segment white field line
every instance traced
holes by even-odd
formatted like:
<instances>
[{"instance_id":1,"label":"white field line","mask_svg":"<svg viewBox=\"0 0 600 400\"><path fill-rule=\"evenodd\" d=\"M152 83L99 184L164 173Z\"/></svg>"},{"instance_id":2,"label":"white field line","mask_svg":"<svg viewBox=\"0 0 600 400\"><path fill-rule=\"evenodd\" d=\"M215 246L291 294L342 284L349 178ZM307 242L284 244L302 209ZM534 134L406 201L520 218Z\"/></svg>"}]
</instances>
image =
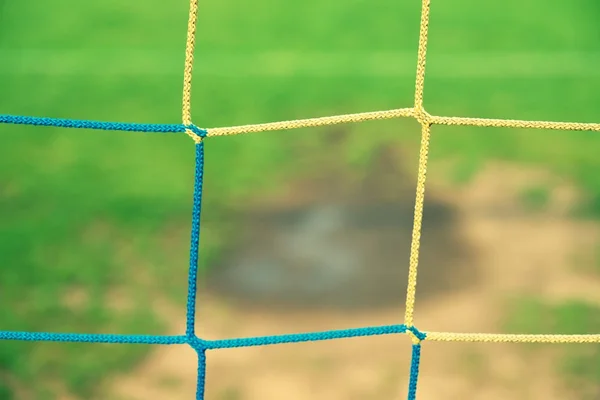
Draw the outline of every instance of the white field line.
<instances>
[{"instance_id":1,"label":"white field line","mask_svg":"<svg viewBox=\"0 0 600 400\"><path fill-rule=\"evenodd\" d=\"M414 77L416 65L416 52L372 53L321 53L269 52L241 54L212 53L196 51L194 71L196 75L223 77L363 77L387 78ZM84 76L95 75L107 76L116 75L181 75L183 71L183 53L133 50L59 50L55 51L23 49L0 49L0 75L80 75ZM576 53L556 52L524 53L474 53L432 54L428 57L427 78L455 78L459 79L496 78L600 77L600 52Z\"/></svg>"}]
</instances>

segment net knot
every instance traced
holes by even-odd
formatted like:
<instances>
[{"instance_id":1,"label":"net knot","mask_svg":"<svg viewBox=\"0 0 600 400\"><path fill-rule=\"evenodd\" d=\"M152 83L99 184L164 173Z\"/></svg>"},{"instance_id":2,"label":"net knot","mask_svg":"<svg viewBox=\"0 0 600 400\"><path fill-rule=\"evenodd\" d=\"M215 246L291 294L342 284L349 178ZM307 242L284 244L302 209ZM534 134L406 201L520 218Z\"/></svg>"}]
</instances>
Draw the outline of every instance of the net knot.
<instances>
[{"instance_id":1,"label":"net knot","mask_svg":"<svg viewBox=\"0 0 600 400\"><path fill-rule=\"evenodd\" d=\"M190 124L185 125L186 131L186 132L194 141L197 144L201 143L203 139L207 136L207 131L198 127L195 125L190 123Z\"/></svg>"},{"instance_id":2,"label":"net knot","mask_svg":"<svg viewBox=\"0 0 600 400\"><path fill-rule=\"evenodd\" d=\"M431 125L433 120L432 116L426 111L421 107L416 107L414 111L414 116L420 124L425 125Z\"/></svg>"},{"instance_id":3,"label":"net knot","mask_svg":"<svg viewBox=\"0 0 600 400\"><path fill-rule=\"evenodd\" d=\"M420 331L416 328L413 326L407 326L406 331L407 335L411 337L411 339L413 342L413 344L419 344L426 338L426 334Z\"/></svg>"}]
</instances>

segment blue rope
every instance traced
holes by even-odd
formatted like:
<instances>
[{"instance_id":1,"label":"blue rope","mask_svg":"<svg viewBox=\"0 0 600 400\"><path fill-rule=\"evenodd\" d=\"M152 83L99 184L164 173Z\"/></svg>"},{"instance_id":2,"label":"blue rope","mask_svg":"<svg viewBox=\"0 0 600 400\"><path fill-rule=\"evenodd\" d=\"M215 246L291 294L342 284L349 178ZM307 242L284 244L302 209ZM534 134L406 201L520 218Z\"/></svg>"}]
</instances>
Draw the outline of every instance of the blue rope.
<instances>
[{"instance_id":1,"label":"blue rope","mask_svg":"<svg viewBox=\"0 0 600 400\"><path fill-rule=\"evenodd\" d=\"M196 395L196 400L204 400L205 389L206 379L206 352L204 348L195 348L198 358L197 376Z\"/></svg>"},{"instance_id":2,"label":"blue rope","mask_svg":"<svg viewBox=\"0 0 600 400\"><path fill-rule=\"evenodd\" d=\"M193 124L188 126L181 124L146 124L134 123L106 122L87 120L66 119L41 117L19 116L0 114L0 123L37 126L88 129L114 131L141 132L170 133L183 133L188 128L200 136L206 135L206 131L197 127Z\"/></svg>"},{"instance_id":3,"label":"blue rope","mask_svg":"<svg viewBox=\"0 0 600 400\"><path fill-rule=\"evenodd\" d=\"M417 382L419 373L419 369L421 350L421 344L416 344L412 346L412 356L411 361L410 376L408 394L408 400L415 400L416 398L417 386Z\"/></svg>"},{"instance_id":4,"label":"blue rope","mask_svg":"<svg viewBox=\"0 0 600 400\"><path fill-rule=\"evenodd\" d=\"M198 354L198 366L196 400L204 400L206 376L206 350L258 346L370 336L405 333L410 330L420 340L426 339L426 334L411 326L393 325L304 333L216 340L202 340L195 335L195 321L201 214L204 160L204 141L196 145L193 202L186 315L186 328L185 335L172 336L156 335L129 335L60 333L0 331L0 340L103 343L150 344L189 344ZM0 115L0 123L106 130L137 132L163 132L181 133L189 129L202 138L206 137L207 131L194 125L172 124L148 124L101 122L95 121ZM415 400L421 348L419 344L413 345L408 397L409 400Z\"/></svg>"},{"instance_id":5,"label":"blue rope","mask_svg":"<svg viewBox=\"0 0 600 400\"><path fill-rule=\"evenodd\" d=\"M195 333L195 320L197 285L197 278L199 254L200 228L203 181L204 157L204 142L196 143L194 184L193 195L192 224L191 228L190 251L188 281L188 291L186 313L186 337L189 343L196 351L198 359L197 376L196 399L200 400L204 399L206 377L206 360L205 347L203 341L198 338ZM193 131L204 139L206 133Z\"/></svg>"},{"instance_id":6,"label":"blue rope","mask_svg":"<svg viewBox=\"0 0 600 400\"><path fill-rule=\"evenodd\" d=\"M204 156L204 143L203 141L196 145L196 156L193 198L192 225L191 230L188 282L188 290L186 314L186 336L190 339L196 338L195 331L195 314L196 304L197 282L198 262L199 254L200 226L203 180Z\"/></svg>"},{"instance_id":7,"label":"blue rope","mask_svg":"<svg viewBox=\"0 0 600 400\"><path fill-rule=\"evenodd\" d=\"M138 344L162 344L166 345L175 344L182 344L186 343L186 336L141 335L96 334L60 333L5 331L0 331L0 340L36 341L51 342L75 342L98 343L115 343Z\"/></svg>"},{"instance_id":8,"label":"blue rope","mask_svg":"<svg viewBox=\"0 0 600 400\"><path fill-rule=\"evenodd\" d=\"M256 337L217 340L211 341L203 341L204 345L206 349L215 349L245 347L304 342L313 341L319 341L336 339L357 337L383 335L405 333L407 328L403 325L387 325L389 326L368 327L338 330L332 330L320 332L303 333Z\"/></svg>"}]
</instances>

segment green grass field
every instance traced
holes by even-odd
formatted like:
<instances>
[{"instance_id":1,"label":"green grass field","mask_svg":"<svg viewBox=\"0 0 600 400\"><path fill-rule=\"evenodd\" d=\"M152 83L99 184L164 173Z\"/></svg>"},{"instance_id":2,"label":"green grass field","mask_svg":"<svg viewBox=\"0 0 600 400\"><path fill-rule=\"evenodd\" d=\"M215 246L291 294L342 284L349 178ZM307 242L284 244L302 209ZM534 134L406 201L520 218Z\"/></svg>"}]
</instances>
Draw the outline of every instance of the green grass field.
<instances>
[{"instance_id":1,"label":"green grass field","mask_svg":"<svg viewBox=\"0 0 600 400\"><path fill-rule=\"evenodd\" d=\"M146 304L159 292L183 304L186 295L187 249L193 166L193 144L186 136L104 132L0 125L0 329L126 333L158 333L165 327ZM194 122L203 128L412 106L420 8L419 1L365 0L247 1L201 1L192 102ZM179 123L188 1L103 1L49 0L37 3L0 0L0 113L131 122ZM540 0L490 2L456 0L432 3L425 106L431 114L599 122L600 86L599 4L592 0L575 0L554 5ZM207 143L206 194L204 210L203 263L216 256L231 227L215 224L221 214L294 178L313 173L321 167L308 161L335 154L350 166L364 167L377 143L418 140L418 127L413 121L390 121L347 126L351 138L335 153L320 140L325 128L217 138ZM582 212L600 217L600 135L584 132L558 132L499 129L434 127L431 158L461 157L455 174L467 177L486 160L497 158L542 165L577 182L590 197ZM105 352L103 345L20 344L0 342L0 400L14 399L24 390L38 399L51 399L64 388L87 399L95 391L98 375L128 369L148 350L143 346L116 346ZM128 306L107 304L118 292Z\"/></svg>"}]
</instances>

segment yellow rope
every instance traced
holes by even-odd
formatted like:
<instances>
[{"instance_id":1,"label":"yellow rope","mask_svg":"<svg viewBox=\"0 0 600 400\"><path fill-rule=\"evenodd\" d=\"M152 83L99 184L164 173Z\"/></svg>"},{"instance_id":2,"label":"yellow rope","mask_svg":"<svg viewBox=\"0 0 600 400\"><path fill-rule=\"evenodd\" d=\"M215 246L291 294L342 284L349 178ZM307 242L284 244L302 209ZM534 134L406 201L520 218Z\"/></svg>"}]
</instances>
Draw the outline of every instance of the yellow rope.
<instances>
[{"instance_id":1,"label":"yellow rope","mask_svg":"<svg viewBox=\"0 0 600 400\"><path fill-rule=\"evenodd\" d=\"M207 130L207 136L214 136L233 135L245 133L292 129L299 128L320 126L354 122L360 122L370 120L378 120L413 116L414 112L413 108L405 108L400 109L360 113L325 117L295 120L268 123L260 124L237 126L222 128L213 128Z\"/></svg>"},{"instance_id":2,"label":"yellow rope","mask_svg":"<svg viewBox=\"0 0 600 400\"><path fill-rule=\"evenodd\" d=\"M190 0L190 5L188 23L187 38L185 54L185 61L183 87L182 110L182 116L183 124L187 126L192 124L191 117L191 94L192 82L193 62L195 42L196 24L197 18L198 4L197 0ZM202 139L196 134L189 129L186 129L186 133L198 144Z\"/></svg>"},{"instance_id":3,"label":"yellow rope","mask_svg":"<svg viewBox=\"0 0 600 400\"><path fill-rule=\"evenodd\" d=\"M425 189L428 154L431 130L430 117L425 111L423 105L423 97L427 42L430 0L423 0L422 8L418 54L415 93L415 116L422 126L422 137L421 141L417 182L415 206L413 228L409 264L409 271L406 300L404 324L408 327L413 326L413 317L416 291L420 241Z\"/></svg>"},{"instance_id":4,"label":"yellow rope","mask_svg":"<svg viewBox=\"0 0 600 400\"><path fill-rule=\"evenodd\" d=\"M459 333L437 332L425 332L427 341L464 342L484 342L507 343L596 343L600 343L600 334L580 335L561 335L539 334L497 334L475 333Z\"/></svg>"},{"instance_id":5,"label":"yellow rope","mask_svg":"<svg viewBox=\"0 0 600 400\"><path fill-rule=\"evenodd\" d=\"M389 110L275 122L237 126L212 128L207 130L207 136L219 136L320 126L404 117L414 117L421 125L421 138L412 239L411 243L404 324L409 328L413 327L414 311L424 199L428 156L430 142L431 128L435 124L442 125L547 129L562 130L579 130L600 131L600 124L592 123L537 121L433 116L426 112L423 103L428 29L430 10L430 0L422 0L422 4L414 102L414 107ZM426 340L438 341L493 342L584 343L600 343L600 335L532 335L468 333L426 332ZM193 57L198 5L196 0L190 0L190 9L188 27L184 75L182 117L185 125L191 125L191 96ZM203 139L190 130L187 132L197 144ZM406 331L415 344L421 341L413 331Z\"/></svg>"},{"instance_id":6,"label":"yellow rope","mask_svg":"<svg viewBox=\"0 0 600 400\"><path fill-rule=\"evenodd\" d=\"M499 119L471 118L430 116L430 121L435 124L450 125L475 126L484 127L500 127L523 128L551 129L556 130L583 130L600 131L600 124L596 123L555 122L547 121L531 121L521 120Z\"/></svg>"},{"instance_id":7,"label":"yellow rope","mask_svg":"<svg viewBox=\"0 0 600 400\"><path fill-rule=\"evenodd\" d=\"M429 20L430 0L422 0L422 6L420 28L417 64L415 94L415 102L414 106L417 119L422 123L427 123L426 113L424 112L423 99L424 86L427 44L428 30Z\"/></svg>"},{"instance_id":8,"label":"yellow rope","mask_svg":"<svg viewBox=\"0 0 600 400\"><path fill-rule=\"evenodd\" d=\"M409 271L406 300L405 315L405 319L404 324L408 327L413 326L413 319L416 289L420 242L424 200L427 165L431 126L430 124L422 124L422 135L420 151L417 184L413 226L411 247L410 252Z\"/></svg>"},{"instance_id":9,"label":"yellow rope","mask_svg":"<svg viewBox=\"0 0 600 400\"><path fill-rule=\"evenodd\" d=\"M220 136L262 132L266 131L283 130L356 122L361 122L371 120L391 119L401 117L414 117L421 120L420 122L425 125L442 125L465 126L492 127L523 128L575 131L600 131L600 123L559 122L553 121L540 121L457 117L447 117L430 115L423 108L419 116L415 108L403 108L393 110L370 112L324 117L304 119L258 124L254 124L226 127L209 128L207 136Z\"/></svg>"}]
</instances>

